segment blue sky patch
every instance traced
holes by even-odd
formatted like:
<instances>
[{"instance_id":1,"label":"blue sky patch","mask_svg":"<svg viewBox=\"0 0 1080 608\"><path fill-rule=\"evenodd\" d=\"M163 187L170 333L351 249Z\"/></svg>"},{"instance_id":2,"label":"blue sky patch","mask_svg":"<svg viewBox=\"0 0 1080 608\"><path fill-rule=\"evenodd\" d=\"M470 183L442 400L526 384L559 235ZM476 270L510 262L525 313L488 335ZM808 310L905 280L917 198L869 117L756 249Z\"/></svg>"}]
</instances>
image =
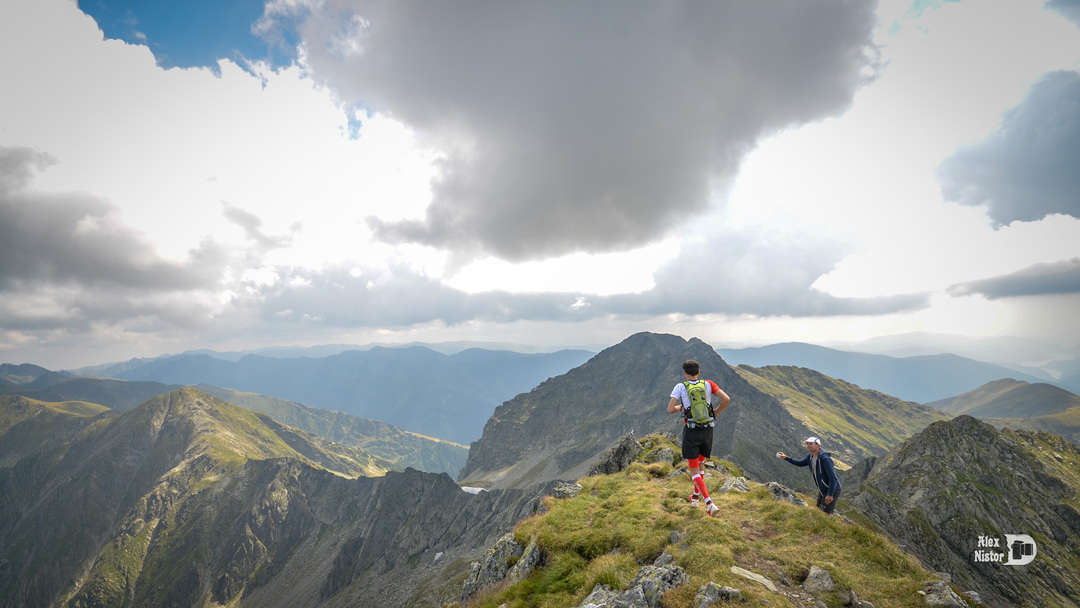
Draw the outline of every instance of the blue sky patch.
<instances>
[{"instance_id":1,"label":"blue sky patch","mask_svg":"<svg viewBox=\"0 0 1080 608\"><path fill-rule=\"evenodd\" d=\"M78 4L81 10L95 19L107 37L148 46L153 53L158 64L164 68L206 66L216 71L218 58L268 61L274 67L286 66L295 59L296 35L289 27L283 32L284 44L271 44L252 33L251 27L263 14L264 0L187 0L183 2L165 2L142 0L80 0Z\"/></svg>"}]
</instances>

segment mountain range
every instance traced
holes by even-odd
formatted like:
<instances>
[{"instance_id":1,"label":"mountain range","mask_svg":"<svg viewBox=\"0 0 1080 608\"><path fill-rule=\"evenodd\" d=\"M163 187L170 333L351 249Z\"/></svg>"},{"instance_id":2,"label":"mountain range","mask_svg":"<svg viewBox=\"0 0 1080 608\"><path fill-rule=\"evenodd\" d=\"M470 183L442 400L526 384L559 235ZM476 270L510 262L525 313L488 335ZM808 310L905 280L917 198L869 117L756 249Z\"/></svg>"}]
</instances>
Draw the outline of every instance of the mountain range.
<instances>
[{"instance_id":1,"label":"mountain range","mask_svg":"<svg viewBox=\"0 0 1080 608\"><path fill-rule=\"evenodd\" d=\"M1045 378L1034 377L1003 366L949 354L903 357L894 357L837 350L810 344L792 342L761 347L740 349L718 349L720 355L732 364L744 364L756 367L779 365L803 367L905 400L924 403L945 399L971 390L987 382L1004 378L1010 378L1033 383L1044 382Z\"/></svg>"},{"instance_id":2,"label":"mountain range","mask_svg":"<svg viewBox=\"0 0 1080 608\"><path fill-rule=\"evenodd\" d=\"M423 347L397 348L376 347L366 351L350 351L322 358L277 358L249 355L233 362L206 355L183 355L149 360L106 373L120 379L159 382L172 385L212 385L247 392L255 392L365 418L381 420L404 429L465 444L478 437L487 418L499 403L585 361L593 353L567 350L553 353L535 354L469 349L448 356Z\"/></svg>"},{"instance_id":3,"label":"mountain range","mask_svg":"<svg viewBox=\"0 0 1080 608\"><path fill-rule=\"evenodd\" d=\"M1034 384L1008 379L991 382L966 393L944 400L928 404L952 414L967 414L984 420L998 427L1052 432L1080 445L1080 397L1059 387L1043 383Z\"/></svg>"}]
</instances>

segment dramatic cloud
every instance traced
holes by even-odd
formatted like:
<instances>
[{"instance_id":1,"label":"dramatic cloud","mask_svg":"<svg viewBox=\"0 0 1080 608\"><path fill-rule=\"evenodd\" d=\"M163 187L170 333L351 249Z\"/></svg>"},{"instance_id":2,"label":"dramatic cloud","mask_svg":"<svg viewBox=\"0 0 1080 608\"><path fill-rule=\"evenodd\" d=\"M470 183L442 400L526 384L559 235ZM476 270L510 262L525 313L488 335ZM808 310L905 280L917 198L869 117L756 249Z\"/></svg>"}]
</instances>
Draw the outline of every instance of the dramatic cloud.
<instances>
[{"instance_id":1,"label":"dramatic cloud","mask_svg":"<svg viewBox=\"0 0 1080 608\"><path fill-rule=\"evenodd\" d=\"M788 316L874 315L925 308L929 303L927 294L872 298L838 298L812 288L814 281L834 266L839 256L833 248L817 243L768 238L751 234L726 234L723 240L688 246L679 257L661 268L655 277L655 287L642 293L601 296L573 292L525 294L491 291L469 294L400 267L384 272L329 270L277 269L277 279L262 287L245 305L257 307L266 321L354 327L400 327L436 321L452 325L471 321L504 322L521 321L578 321L608 316L627 315L643 318L671 314L699 315L710 314Z\"/></svg>"},{"instance_id":2,"label":"dramatic cloud","mask_svg":"<svg viewBox=\"0 0 1080 608\"><path fill-rule=\"evenodd\" d=\"M33 168L42 164L47 157L28 149L0 147L0 242L0 290L9 288L16 282L70 283L119 287L157 289L190 289L210 286L218 279L222 261L216 248L208 242L193 252L188 262L180 264L162 260L155 254L151 245L110 217L110 207L103 201L81 194L50 194L31 192L25 189Z\"/></svg>"},{"instance_id":3,"label":"dramatic cloud","mask_svg":"<svg viewBox=\"0 0 1080 608\"><path fill-rule=\"evenodd\" d=\"M0 329L84 329L94 322L126 320L144 324L148 315L172 324L190 325L201 306L197 299L177 300L173 294L218 287L225 261L225 253L211 242L203 242L182 264L159 258L151 244L113 218L111 206L91 196L74 193L43 193L27 189L35 170L50 164L48 155L25 148L0 147L0 296Z\"/></svg>"},{"instance_id":4,"label":"dramatic cloud","mask_svg":"<svg viewBox=\"0 0 1080 608\"><path fill-rule=\"evenodd\" d=\"M1062 262L1038 264L1007 275L953 285L948 289L949 295L960 296L980 294L989 299L994 299L1024 296L1080 293L1080 258L1073 258Z\"/></svg>"},{"instance_id":5,"label":"dramatic cloud","mask_svg":"<svg viewBox=\"0 0 1080 608\"><path fill-rule=\"evenodd\" d=\"M969 205L987 205L992 219L1000 225L1017 220L1037 220L1055 212L1080 217L1080 173L1077 169L1077 160L1080 156L1080 72L1059 71L1048 74L1038 81L1022 103L1005 114L999 131L981 143L961 150L942 164L940 171L943 194L946 199Z\"/></svg>"},{"instance_id":6,"label":"dramatic cloud","mask_svg":"<svg viewBox=\"0 0 1080 608\"><path fill-rule=\"evenodd\" d=\"M576 251L613 251L644 245L703 209L736 170L743 155L766 133L841 112L873 70L875 52L869 42L874 24L874 3L824 2L639 3L614 1L597 3L441 3L331 0L309 3L301 23L302 54L313 76L338 91L349 102L402 119L443 152L430 205L423 220L369 220L377 236L390 242L411 241L466 252L484 251L509 260L537 259ZM276 3L272 18L300 3ZM263 21L261 31L274 29Z\"/></svg>"}]
</instances>

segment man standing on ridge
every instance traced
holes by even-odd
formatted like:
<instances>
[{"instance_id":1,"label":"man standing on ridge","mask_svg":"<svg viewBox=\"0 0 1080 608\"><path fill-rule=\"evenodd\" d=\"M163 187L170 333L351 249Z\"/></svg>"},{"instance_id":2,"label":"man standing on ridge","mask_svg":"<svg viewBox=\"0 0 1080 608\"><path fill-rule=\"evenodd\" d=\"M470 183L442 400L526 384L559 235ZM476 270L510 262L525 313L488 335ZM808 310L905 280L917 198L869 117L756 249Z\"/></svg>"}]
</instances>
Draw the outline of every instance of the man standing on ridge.
<instances>
[{"instance_id":1,"label":"man standing on ridge","mask_svg":"<svg viewBox=\"0 0 1080 608\"><path fill-rule=\"evenodd\" d=\"M714 517L718 509L710 498L700 469L703 462L710 457L716 417L730 404L731 398L712 381L700 379L700 364L694 360L687 360L682 365L685 381L674 385L667 408L668 413L682 412L684 425L682 448L682 456L688 460L688 471L691 476L693 491L689 501L696 507L700 498L704 498L707 514ZM712 395L720 396L721 401L716 408L712 406Z\"/></svg>"},{"instance_id":2,"label":"man standing on ridge","mask_svg":"<svg viewBox=\"0 0 1080 608\"><path fill-rule=\"evenodd\" d=\"M831 458L831 454L821 450L820 439L815 436L811 436L804 441L809 452L807 456L800 460L795 460L789 457L783 452L777 452L777 456L796 466L809 466L815 483L819 491L817 506L827 514L832 514L835 509L838 497L842 489Z\"/></svg>"}]
</instances>

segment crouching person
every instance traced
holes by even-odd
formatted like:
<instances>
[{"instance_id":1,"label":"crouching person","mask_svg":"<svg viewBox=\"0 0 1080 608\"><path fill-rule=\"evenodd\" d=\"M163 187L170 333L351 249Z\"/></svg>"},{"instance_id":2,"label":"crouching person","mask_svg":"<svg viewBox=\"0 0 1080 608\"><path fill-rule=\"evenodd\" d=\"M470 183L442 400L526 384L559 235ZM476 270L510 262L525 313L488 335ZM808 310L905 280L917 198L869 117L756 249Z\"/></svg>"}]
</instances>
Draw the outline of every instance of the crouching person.
<instances>
[{"instance_id":1,"label":"crouching person","mask_svg":"<svg viewBox=\"0 0 1080 608\"><path fill-rule=\"evenodd\" d=\"M796 466L809 467L814 481L819 491L817 506L827 514L832 514L835 509L842 488L829 452L822 451L819 438L813 436L805 439L805 445L809 452L802 460L796 460L788 456L783 452L777 452L777 456Z\"/></svg>"}]
</instances>

